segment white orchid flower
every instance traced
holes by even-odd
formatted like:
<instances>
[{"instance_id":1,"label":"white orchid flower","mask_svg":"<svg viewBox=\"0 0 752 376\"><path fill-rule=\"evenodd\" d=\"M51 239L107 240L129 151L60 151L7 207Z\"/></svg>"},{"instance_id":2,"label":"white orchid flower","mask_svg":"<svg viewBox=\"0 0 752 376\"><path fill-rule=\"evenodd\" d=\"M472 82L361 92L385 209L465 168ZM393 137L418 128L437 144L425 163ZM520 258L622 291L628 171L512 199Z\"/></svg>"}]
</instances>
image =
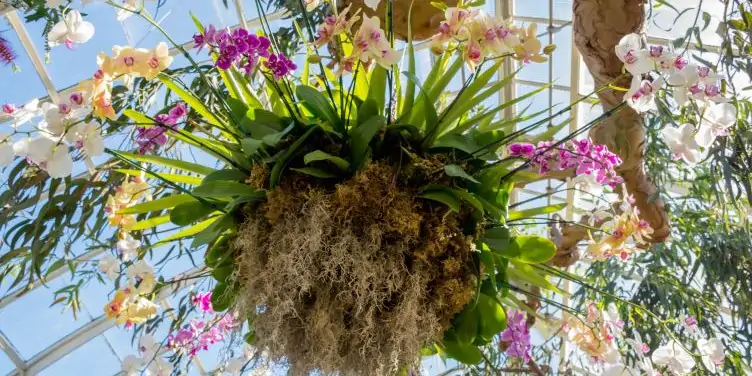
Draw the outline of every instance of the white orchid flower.
<instances>
[{"instance_id":1,"label":"white orchid flower","mask_svg":"<svg viewBox=\"0 0 752 376\"><path fill-rule=\"evenodd\" d=\"M248 361L245 357L241 356L229 359L225 368L225 374L228 374L234 376L240 375L243 368Z\"/></svg>"},{"instance_id":2,"label":"white orchid flower","mask_svg":"<svg viewBox=\"0 0 752 376\"><path fill-rule=\"evenodd\" d=\"M146 260L139 260L139 261L129 266L126 270L126 275L133 283L140 282L136 291L140 294L150 293L153 289L156 282L153 269Z\"/></svg>"},{"instance_id":3,"label":"white orchid flower","mask_svg":"<svg viewBox=\"0 0 752 376\"><path fill-rule=\"evenodd\" d=\"M678 128L674 128L670 126L666 127L661 133L665 142L671 151L675 159L681 159L690 165L696 165L700 151L699 146L695 139L695 130L694 126L688 123L684 123Z\"/></svg>"},{"instance_id":4,"label":"white orchid flower","mask_svg":"<svg viewBox=\"0 0 752 376\"><path fill-rule=\"evenodd\" d=\"M53 26L48 35L49 46L54 47L63 43L68 49L72 48L74 44L81 44L86 42L94 36L95 29L92 23L83 20L80 12L73 10L66 14L64 19L60 22Z\"/></svg>"},{"instance_id":5,"label":"white orchid flower","mask_svg":"<svg viewBox=\"0 0 752 376\"><path fill-rule=\"evenodd\" d=\"M640 372L630 367L628 367L622 364L617 364L613 365L610 365L605 368L601 376L640 376Z\"/></svg>"},{"instance_id":6,"label":"white orchid flower","mask_svg":"<svg viewBox=\"0 0 752 376\"><path fill-rule=\"evenodd\" d=\"M382 0L365 0L365 5L374 10L376 10L381 1Z\"/></svg>"},{"instance_id":7,"label":"white orchid flower","mask_svg":"<svg viewBox=\"0 0 752 376\"><path fill-rule=\"evenodd\" d=\"M106 275L110 280L115 281L119 275L121 262L119 260L109 254L105 254L98 262L98 270L102 273Z\"/></svg>"},{"instance_id":8,"label":"white orchid flower","mask_svg":"<svg viewBox=\"0 0 752 376\"><path fill-rule=\"evenodd\" d=\"M710 147L717 137L726 135L729 128L736 123L737 113L736 107L729 103L719 103L710 106L707 110L701 122L696 138L697 144L705 148Z\"/></svg>"},{"instance_id":9,"label":"white orchid flower","mask_svg":"<svg viewBox=\"0 0 752 376\"><path fill-rule=\"evenodd\" d=\"M713 72L710 68L705 66L701 67L697 66L694 66L695 72L698 78L698 81L704 85L715 85L720 81L721 77L717 73Z\"/></svg>"},{"instance_id":10,"label":"white orchid flower","mask_svg":"<svg viewBox=\"0 0 752 376\"><path fill-rule=\"evenodd\" d=\"M684 350L679 343L675 341L672 341L656 349L652 355L652 359L654 364L662 366L666 366L668 370L680 376L688 374L695 366L695 362L692 356L686 352Z\"/></svg>"},{"instance_id":11,"label":"white orchid flower","mask_svg":"<svg viewBox=\"0 0 752 376\"><path fill-rule=\"evenodd\" d=\"M698 340L697 345L702 356L702 361L707 369L714 373L718 371L719 366L725 362L725 352L723 343L718 338L711 338L710 340L702 339Z\"/></svg>"},{"instance_id":12,"label":"white orchid flower","mask_svg":"<svg viewBox=\"0 0 752 376\"><path fill-rule=\"evenodd\" d=\"M53 178L63 178L71 175L73 162L66 145L58 142L43 135L30 140L14 144L14 150L18 156L26 156L34 163L49 174Z\"/></svg>"},{"instance_id":13,"label":"white orchid flower","mask_svg":"<svg viewBox=\"0 0 752 376\"><path fill-rule=\"evenodd\" d=\"M124 261L128 261L132 260L136 258L138 254L138 249L141 245L141 241L134 239L129 233L126 234L124 239L119 240L117 243L117 248L121 254Z\"/></svg>"},{"instance_id":14,"label":"white orchid flower","mask_svg":"<svg viewBox=\"0 0 752 376\"><path fill-rule=\"evenodd\" d=\"M70 128L66 134L66 139L74 145L77 149L81 150L85 155L89 157L102 155L104 152L104 140L101 134L100 129L95 123L78 123Z\"/></svg>"},{"instance_id":15,"label":"white orchid flower","mask_svg":"<svg viewBox=\"0 0 752 376\"><path fill-rule=\"evenodd\" d=\"M174 368L171 363L168 362L161 358L158 358L151 362L145 373L146 376L170 376L172 373Z\"/></svg>"},{"instance_id":16,"label":"white orchid flower","mask_svg":"<svg viewBox=\"0 0 752 376\"><path fill-rule=\"evenodd\" d=\"M134 355L129 355L125 358L124 358L121 364L121 371L123 376L140 376L141 372L139 370L142 365L142 361Z\"/></svg>"},{"instance_id":17,"label":"white orchid flower","mask_svg":"<svg viewBox=\"0 0 752 376\"><path fill-rule=\"evenodd\" d=\"M639 76L654 70L654 63L648 57L648 51L641 48L641 39L639 35L633 33L623 37L615 48L616 55L625 65L625 69L630 72L633 76Z\"/></svg>"},{"instance_id":18,"label":"white orchid flower","mask_svg":"<svg viewBox=\"0 0 752 376\"><path fill-rule=\"evenodd\" d=\"M144 5L144 0L124 0L120 6L126 9L118 9L117 12L117 17L116 17L118 21L123 21L128 18L132 16L135 12L139 11ZM148 0L151 1L156 1L154 0Z\"/></svg>"},{"instance_id":19,"label":"white orchid flower","mask_svg":"<svg viewBox=\"0 0 752 376\"><path fill-rule=\"evenodd\" d=\"M641 113L657 109L655 101L655 93L660 89L663 84L664 80L660 77L653 81L642 80L637 76L633 78L631 86L628 92L625 94L624 99L628 104L632 108L639 113Z\"/></svg>"},{"instance_id":20,"label":"white orchid flower","mask_svg":"<svg viewBox=\"0 0 752 376\"><path fill-rule=\"evenodd\" d=\"M639 333L635 331L634 338L627 338L625 339L632 349L634 353L636 353L640 359L643 359L645 354L649 352L650 350L649 346L645 343L643 341Z\"/></svg>"},{"instance_id":21,"label":"white orchid flower","mask_svg":"<svg viewBox=\"0 0 752 376\"><path fill-rule=\"evenodd\" d=\"M139 352L140 350L142 360L147 361L151 361L157 353L160 347L160 342L159 344L151 334L145 334L140 337L139 342Z\"/></svg>"},{"instance_id":22,"label":"white orchid flower","mask_svg":"<svg viewBox=\"0 0 752 376\"><path fill-rule=\"evenodd\" d=\"M5 167L11 164L15 156L14 148L11 142L10 135L6 133L0 133L0 168Z\"/></svg>"},{"instance_id":23,"label":"white orchid flower","mask_svg":"<svg viewBox=\"0 0 752 376\"><path fill-rule=\"evenodd\" d=\"M11 126L15 129L21 125L29 121L33 118L39 115L38 99L34 99L29 102L20 108L16 108L13 104L4 104L0 110L0 123L8 121L11 121Z\"/></svg>"}]
</instances>

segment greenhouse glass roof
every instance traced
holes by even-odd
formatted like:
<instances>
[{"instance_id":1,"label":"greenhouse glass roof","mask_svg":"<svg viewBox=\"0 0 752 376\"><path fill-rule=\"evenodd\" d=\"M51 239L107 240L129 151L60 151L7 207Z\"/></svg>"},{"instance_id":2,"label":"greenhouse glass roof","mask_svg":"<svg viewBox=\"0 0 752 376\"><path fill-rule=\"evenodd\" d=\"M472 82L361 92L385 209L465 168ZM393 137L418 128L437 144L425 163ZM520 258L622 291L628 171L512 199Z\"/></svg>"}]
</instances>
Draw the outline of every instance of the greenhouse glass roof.
<instances>
[{"instance_id":1,"label":"greenhouse glass roof","mask_svg":"<svg viewBox=\"0 0 752 376\"><path fill-rule=\"evenodd\" d=\"M101 309L111 288L95 281L83 287L80 298L82 306L77 317L54 306L50 308L55 291L71 283L70 273L62 268L47 276L45 285L24 286L9 291L7 285L0 287L0 375L83 375L97 369L96 374L118 374L122 360L133 351L132 334L114 326L114 322L103 317ZM164 39L160 33L144 21L134 16L121 22L115 20L115 9L97 2L85 6L86 19L95 25L96 33L90 41L73 49L55 48L46 54L42 22L24 23L23 15L10 8L2 9L0 29L17 51L20 71L11 73L10 69L0 70L0 103L25 103L34 98L56 101L60 94L89 76L99 51L109 51L113 45L151 46ZM522 71L514 82L484 104L488 107L533 91L553 81L552 86L499 115L509 117L521 109L534 113L556 105L566 105L593 89L592 80L572 43L571 0L487 0L486 10L503 17L511 17L518 23L537 23L542 42L556 44L556 50L547 64L536 65ZM188 12L195 14L203 22L225 27L239 25L258 26L255 2L248 0L230 0L226 7L222 0L167 0L145 3L160 25L175 39L189 44L195 29ZM540 181L518 190L515 199L533 207L548 203L570 203L564 215L570 219L578 218L578 207L588 204L571 191L537 199L551 189L556 189L560 182ZM651 16L648 34L651 43L668 45L675 30L686 30L694 21L694 12L688 12L675 20L675 12L656 8ZM570 121L560 135L569 133L601 113L600 107L586 102L577 107L567 116L553 122ZM202 353L192 370L198 374L208 374L219 367L216 350ZM713 54L719 39L714 33L716 20L711 19L709 27L703 33L706 50L702 55ZM174 275L194 273L197 269L186 260L175 265ZM79 262L96 259L100 253L96 250L77 252ZM699 0L672 1L678 9L697 7ZM272 26L289 23L280 12L270 15ZM429 63L433 56L426 47L417 52L422 63ZM722 7L721 1L704 5L704 10L712 14L713 7ZM173 66L183 66L185 61L178 56ZM452 83L458 90L461 82ZM567 356L566 349L562 349L562 356Z\"/></svg>"}]
</instances>

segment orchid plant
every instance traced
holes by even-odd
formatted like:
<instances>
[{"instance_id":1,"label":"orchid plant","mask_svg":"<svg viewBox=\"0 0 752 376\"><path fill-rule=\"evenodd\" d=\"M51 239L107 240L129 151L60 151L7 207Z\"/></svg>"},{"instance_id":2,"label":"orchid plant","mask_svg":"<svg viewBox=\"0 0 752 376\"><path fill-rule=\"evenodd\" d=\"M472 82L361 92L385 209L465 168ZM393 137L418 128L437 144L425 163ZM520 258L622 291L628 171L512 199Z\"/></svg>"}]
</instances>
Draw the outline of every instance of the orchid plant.
<instances>
[{"instance_id":1,"label":"orchid plant","mask_svg":"<svg viewBox=\"0 0 752 376\"><path fill-rule=\"evenodd\" d=\"M528 133L572 107L520 129L514 128L523 118L494 121L496 113L538 92L523 95L489 110L470 112L513 80L513 75L492 81L502 65L518 61L522 66L545 61L555 46L541 46L534 25L519 27L464 5L445 9L445 18L429 44L438 60L422 83L416 76L414 44L409 39L403 51L394 50L392 32L383 29L381 20L347 8L326 18L321 25L307 25L306 58L301 66L276 48L270 30L219 29L197 23L196 46L210 56L214 67L194 66L207 92L201 95L186 85L169 69L173 61L165 42L150 50L116 46L111 54L100 53L95 73L60 103L3 105L0 119L12 122L13 132L0 140L0 164L7 166L17 157L57 181L70 177L74 160L69 150L78 150L93 173L92 157L109 154L120 167L107 172L125 179L106 197L102 216L116 231L114 247L95 263L97 270L115 285L112 300L103 307L105 315L126 329L148 331L159 318L161 303L179 282L161 279L146 256L159 245L190 240L189 249L206 248L205 269L211 291L193 291L187 296L196 318L180 317L161 343L149 333L140 336L138 353L124 359L122 373L135 376L145 367L150 374L171 375L184 357L191 358L241 331L249 347L228 362L224 371L240 375L254 357L269 358L253 348L252 321L236 310L237 287L231 278L238 268L226 240L238 230L238 219L250 203L262 202L280 182L291 176L344 183L370 162L395 152L406 157L436 155L444 159L437 171L443 182L420 187L420 200L430 201L450 212L469 212L483 229L472 249L479 284L473 300L459 311L441 337L426 345L425 354L441 354L472 366L485 361L496 346L520 363L532 363L530 329L523 312L531 309L518 299L531 287L561 293L546 277L573 278L544 264L557 252L549 239L524 234L514 223L560 210L560 205L517 211L508 205L513 186L552 176L579 177L610 191L623 183L615 170L621 163L619 156L577 134L555 141L548 140L558 127L532 137ZM704 150L732 130L737 118L736 108L723 95L718 75L658 46L642 48L639 35L628 35L614 51L634 78L624 103L641 112L658 110L662 87L670 86L676 106L697 108L697 117L676 128L669 126L662 133L672 154L690 164L698 163ZM701 362L708 371L717 372L725 359L723 342L715 338L696 338L697 353L672 340L653 351L639 338L626 338L617 311L591 302L582 315L571 309L573 318L559 323L567 339L592 358L603 375L687 374ZM591 213L589 254L598 261L613 257L626 260L650 239L651 230L627 196ZM136 80L157 80L179 98L154 115L113 105L113 88L116 80L131 88ZM83 43L90 39L94 28L72 9L50 33L50 46ZM99 123L122 121L135 130L129 151L106 148ZM202 152L218 162L219 168L161 155L176 144ZM449 83L464 66L472 72L452 101L443 101ZM136 14L154 22L137 1L117 5L119 19ZM152 247L145 245L168 222L179 227ZM626 365L620 354L620 346L637 355L636 367ZM261 184L251 187L253 168L269 169ZM331 57L318 54L324 46L333 47ZM44 119L31 128L22 127L38 116ZM585 130L623 106L588 124ZM192 62L191 54L175 45ZM219 80L209 80L211 69ZM162 356L170 351L172 363Z\"/></svg>"}]
</instances>

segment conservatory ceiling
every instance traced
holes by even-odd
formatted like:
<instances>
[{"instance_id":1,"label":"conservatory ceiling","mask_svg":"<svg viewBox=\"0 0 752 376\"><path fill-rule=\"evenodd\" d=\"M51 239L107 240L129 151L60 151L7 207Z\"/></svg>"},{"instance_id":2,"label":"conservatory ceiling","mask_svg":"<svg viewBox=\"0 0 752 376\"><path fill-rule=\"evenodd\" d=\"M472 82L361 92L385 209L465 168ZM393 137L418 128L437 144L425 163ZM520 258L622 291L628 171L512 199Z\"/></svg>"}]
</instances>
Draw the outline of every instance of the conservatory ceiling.
<instances>
[{"instance_id":1,"label":"conservatory ceiling","mask_svg":"<svg viewBox=\"0 0 752 376\"><path fill-rule=\"evenodd\" d=\"M114 328L114 322L103 318L101 309L109 292L105 286L93 281L82 289L81 307L76 318L69 311L61 315L58 306L50 307L55 291L71 283L70 274L64 267L47 275L46 285L26 286L9 291L7 286L0 286L0 375L38 375L88 374L86 370L97 369L114 375L120 370L120 361L131 352L131 333ZM25 23L22 15L11 9L0 10L7 22L0 23L0 29L18 51L19 72L11 73L9 67L0 72L0 102L23 104L34 98L57 101L59 95L88 76L90 69L79 67L94 66L97 52L110 50L112 45L148 46L162 40L160 33L135 17L125 20L115 27L115 10L106 5L96 3L86 6L87 19L98 28L93 39L71 51L59 48L45 53L42 23ZM511 17L518 23L538 23L542 42L555 43L557 47L548 63L527 67L517 76L513 85L508 85L485 106L490 106L535 90L550 82L554 84L499 116L510 117L523 109L531 113L556 105L567 105L593 90L592 80L572 43L571 0L488 0L485 9L502 17ZM189 41L195 29L187 12L195 13L203 22L230 27L240 24L252 28L259 25L254 3L250 0L230 0L226 8L222 0L168 0L156 10L157 3L147 3L149 10L175 40ZM536 199L548 191L562 190L561 182L541 181L518 190L515 199L533 207L548 203L568 203L564 217L576 220L578 208L588 205L571 190ZM667 31L677 15L661 8L653 11L648 34L650 43L668 45L671 32ZM550 125L569 122L569 127L562 128L561 135L569 133L600 114L600 107L586 101L579 105L567 116ZM211 352L200 355L191 371L207 375L218 367L218 355ZM711 54L718 49L713 46L715 25L711 24L704 33L705 54ZM694 11L678 19L675 30L685 30L693 23ZM83 263L97 258L101 250L80 251L77 261ZM670 2L679 10L696 6L699 0L678 0ZM269 14L272 27L289 24L282 13ZM200 269L186 262L184 270L176 271L175 276L188 276ZM429 50L424 48L418 53L425 62L432 58ZM704 5L704 10L712 13L714 4ZM164 298L163 305L170 306L170 300ZM178 56L175 67L183 62ZM681 194L681 186L672 190Z\"/></svg>"}]
</instances>

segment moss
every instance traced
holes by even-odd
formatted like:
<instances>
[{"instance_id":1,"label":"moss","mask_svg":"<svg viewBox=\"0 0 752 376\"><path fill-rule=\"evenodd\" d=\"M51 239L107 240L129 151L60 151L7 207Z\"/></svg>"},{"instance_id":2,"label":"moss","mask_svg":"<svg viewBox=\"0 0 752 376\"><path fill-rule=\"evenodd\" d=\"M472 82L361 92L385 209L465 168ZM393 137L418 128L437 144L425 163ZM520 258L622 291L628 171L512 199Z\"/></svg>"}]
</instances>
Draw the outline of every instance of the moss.
<instances>
[{"instance_id":1,"label":"moss","mask_svg":"<svg viewBox=\"0 0 752 376\"><path fill-rule=\"evenodd\" d=\"M471 254L472 237L461 233L465 215L450 212L443 205L416 198L418 193L404 185L399 171L385 163L372 163L365 167L351 179L339 185L324 186L306 177L287 174L278 188L269 192L266 203L256 207L240 229L233 246L239 254L239 271L236 276L241 288L239 308L247 313L255 313L256 345L268 351L275 360L288 362L293 374L383 375L396 373L401 367L418 363L420 350L424 345L440 338L451 322L452 317L473 297L476 287ZM422 172L433 169L432 161Z\"/></svg>"}]
</instances>

